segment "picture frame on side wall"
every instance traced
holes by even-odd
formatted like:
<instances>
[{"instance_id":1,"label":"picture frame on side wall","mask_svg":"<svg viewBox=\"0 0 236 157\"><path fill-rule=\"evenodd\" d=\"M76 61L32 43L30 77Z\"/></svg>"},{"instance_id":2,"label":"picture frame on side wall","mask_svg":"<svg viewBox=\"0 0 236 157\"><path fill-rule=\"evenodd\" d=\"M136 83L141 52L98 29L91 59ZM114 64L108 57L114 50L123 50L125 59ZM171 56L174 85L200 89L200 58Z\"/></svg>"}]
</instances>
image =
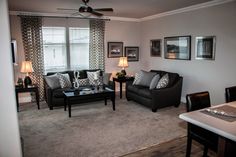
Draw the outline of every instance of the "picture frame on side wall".
<instances>
[{"instance_id":1,"label":"picture frame on side wall","mask_svg":"<svg viewBox=\"0 0 236 157\"><path fill-rule=\"evenodd\" d=\"M132 47L129 46L125 47L125 57L127 57L127 59L130 63L131 62L139 61L139 47Z\"/></svg>"},{"instance_id":2,"label":"picture frame on side wall","mask_svg":"<svg viewBox=\"0 0 236 157\"><path fill-rule=\"evenodd\" d=\"M161 41L163 40L159 39L152 39L154 40L150 40L150 56L153 57L161 57Z\"/></svg>"},{"instance_id":3,"label":"picture frame on side wall","mask_svg":"<svg viewBox=\"0 0 236 157\"><path fill-rule=\"evenodd\" d=\"M199 36L201 37L196 37L195 50L195 58L201 60L215 60L215 54L216 40L216 36Z\"/></svg>"},{"instance_id":4,"label":"picture frame on side wall","mask_svg":"<svg viewBox=\"0 0 236 157\"><path fill-rule=\"evenodd\" d=\"M165 59L170 59L187 60L191 60L191 36L175 36L173 37L165 37L164 40L164 55Z\"/></svg>"},{"instance_id":5,"label":"picture frame on side wall","mask_svg":"<svg viewBox=\"0 0 236 157\"><path fill-rule=\"evenodd\" d=\"M108 42L108 50L107 54L108 52L107 57L110 58L118 58L123 56L123 42Z\"/></svg>"}]
</instances>

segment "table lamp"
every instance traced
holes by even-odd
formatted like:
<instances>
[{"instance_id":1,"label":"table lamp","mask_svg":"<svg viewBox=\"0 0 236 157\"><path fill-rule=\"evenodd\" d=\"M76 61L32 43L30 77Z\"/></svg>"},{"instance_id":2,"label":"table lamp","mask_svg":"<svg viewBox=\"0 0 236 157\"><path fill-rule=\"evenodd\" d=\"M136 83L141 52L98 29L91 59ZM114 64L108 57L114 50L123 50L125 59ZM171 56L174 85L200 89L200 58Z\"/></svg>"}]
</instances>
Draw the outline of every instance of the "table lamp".
<instances>
[{"instance_id":1,"label":"table lamp","mask_svg":"<svg viewBox=\"0 0 236 157\"><path fill-rule=\"evenodd\" d=\"M26 78L25 76L24 83L25 87L29 87L27 86L32 85L32 82L29 76L29 75L30 72L34 72L32 65L32 62L30 61L24 61L22 62L21 71L22 73L26 73Z\"/></svg>"},{"instance_id":2,"label":"table lamp","mask_svg":"<svg viewBox=\"0 0 236 157\"><path fill-rule=\"evenodd\" d=\"M125 76L126 74L125 67L128 67L128 64L127 57L121 57L120 56L119 61L118 67L122 67L121 74L122 72Z\"/></svg>"}]
</instances>

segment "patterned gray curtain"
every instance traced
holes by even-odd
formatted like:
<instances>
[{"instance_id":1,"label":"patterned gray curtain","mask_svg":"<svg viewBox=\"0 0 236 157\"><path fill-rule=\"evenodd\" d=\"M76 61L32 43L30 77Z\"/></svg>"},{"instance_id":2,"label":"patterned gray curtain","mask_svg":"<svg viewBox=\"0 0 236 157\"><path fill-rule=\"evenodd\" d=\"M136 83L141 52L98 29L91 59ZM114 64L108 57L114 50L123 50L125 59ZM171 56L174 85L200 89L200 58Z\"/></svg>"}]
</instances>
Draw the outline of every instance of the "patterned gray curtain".
<instances>
[{"instance_id":1,"label":"patterned gray curtain","mask_svg":"<svg viewBox=\"0 0 236 157\"><path fill-rule=\"evenodd\" d=\"M21 17L21 28L22 34L23 44L25 55L25 60L30 62L31 60L34 71L34 72L29 74L31 78L33 83L38 85L39 88L40 101L44 100L44 93L43 78L44 66L43 61L44 61L43 57L43 53L42 30L42 17L22 16Z\"/></svg>"},{"instance_id":2,"label":"patterned gray curtain","mask_svg":"<svg viewBox=\"0 0 236 157\"><path fill-rule=\"evenodd\" d=\"M92 69L100 69L104 71L105 71L105 64L104 47L104 39L105 25L105 21L101 20L90 20L90 35L89 52L89 68Z\"/></svg>"}]
</instances>

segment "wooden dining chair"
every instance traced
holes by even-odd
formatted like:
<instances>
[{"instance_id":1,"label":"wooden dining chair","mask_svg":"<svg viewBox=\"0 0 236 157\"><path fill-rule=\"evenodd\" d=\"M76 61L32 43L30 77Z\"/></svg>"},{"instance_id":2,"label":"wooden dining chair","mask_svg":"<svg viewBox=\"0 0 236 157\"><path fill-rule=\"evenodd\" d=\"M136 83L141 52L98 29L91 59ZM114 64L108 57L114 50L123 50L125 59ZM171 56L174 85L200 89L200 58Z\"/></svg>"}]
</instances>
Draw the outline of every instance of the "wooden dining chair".
<instances>
[{"instance_id":1,"label":"wooden dining chair","mask_svg":"<svg viewBox=\"0 0 236 157\"><path fill-rule=\"evenodd\" d=\"M190 157L191 151L192 139L202 144L204 147L203 157L207 157L208 149L209 148L214 151L217 151L218 143L218 135L215 134L209 131L197 126L190 123L188 123L187 138L187 142L186 157ZM211 106L210 100L210 96L208 91L204 91L206 92L203 92L188 94L186 96L187 112L189 112L201 109L206 108Z\"/></svg>"},{"instance_id":2,"label":"wooden dining chair","mask_svg":"<svg viewBox=\"0 0 236 157\"><path fill-rule=\"evenodd\" d=\"M229 87L225 88L225 94L226 102L228 103L229 102L236 101L236 86L231 86L233 87Z\"/></svg>"}]
</instances>

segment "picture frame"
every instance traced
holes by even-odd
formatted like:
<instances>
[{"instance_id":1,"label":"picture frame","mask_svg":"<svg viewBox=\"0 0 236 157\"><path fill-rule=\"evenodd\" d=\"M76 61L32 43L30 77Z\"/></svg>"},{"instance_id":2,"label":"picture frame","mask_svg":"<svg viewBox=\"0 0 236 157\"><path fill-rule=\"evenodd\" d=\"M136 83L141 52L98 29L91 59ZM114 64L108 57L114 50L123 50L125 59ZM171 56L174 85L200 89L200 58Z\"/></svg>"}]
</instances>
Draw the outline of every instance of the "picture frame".
<instances>
[{"instance_id":1,"label":"picture frame","mask_svg":"<svg viewBox=\"0 0 236 157\"><path fill-rule=\"evenodd\" d=\"M195 48L195 59L204 60L215 60L215 54L216 40L216 36L198 36L200 37L196 37Z\"/></svg>"},{"instance_id":2,"label":"picture frame","mask_svg":"<svg viewBox=\"0 0 236 157\"><path fill-rule=\"evenodd\" d=\"M108 55L107 53L108 58L118 58L123 56L123 42L108 42L108 53L107 51Z\"/></svg>"},{"instance_id":3,"label":"picture frame","mask_svg":"<svg viewBox=\"0 0 236 157\"><path fill-rule=\"evenodd\" d=\"M174 36L172 37L165 37L164 40L164 55L165 59L170 59L187 60L191 60L191 36Z\"/></svg>"},{"instance_id":4,"label":"picture frame","mask_svg":"<svg viewBox=\"0 0 236 157\"><path fill-rule=\"evenodd\" d=\"M153 57L161 57L161 41L163 40L159 39L152 39L154 40L150 40L150 56Z\"/></svg>"},{"instance_id":5,"label":"picture frame","mask_svg":"<svg viewBox=\"0 0 236 157\"><path fill-rule=\"evenodd\" d=\"M129 46L125 47L125 57L127 57L127 59L130 63L131 62L139 61L139 47L132 47Z\"/></svg>"}]
</instances>

